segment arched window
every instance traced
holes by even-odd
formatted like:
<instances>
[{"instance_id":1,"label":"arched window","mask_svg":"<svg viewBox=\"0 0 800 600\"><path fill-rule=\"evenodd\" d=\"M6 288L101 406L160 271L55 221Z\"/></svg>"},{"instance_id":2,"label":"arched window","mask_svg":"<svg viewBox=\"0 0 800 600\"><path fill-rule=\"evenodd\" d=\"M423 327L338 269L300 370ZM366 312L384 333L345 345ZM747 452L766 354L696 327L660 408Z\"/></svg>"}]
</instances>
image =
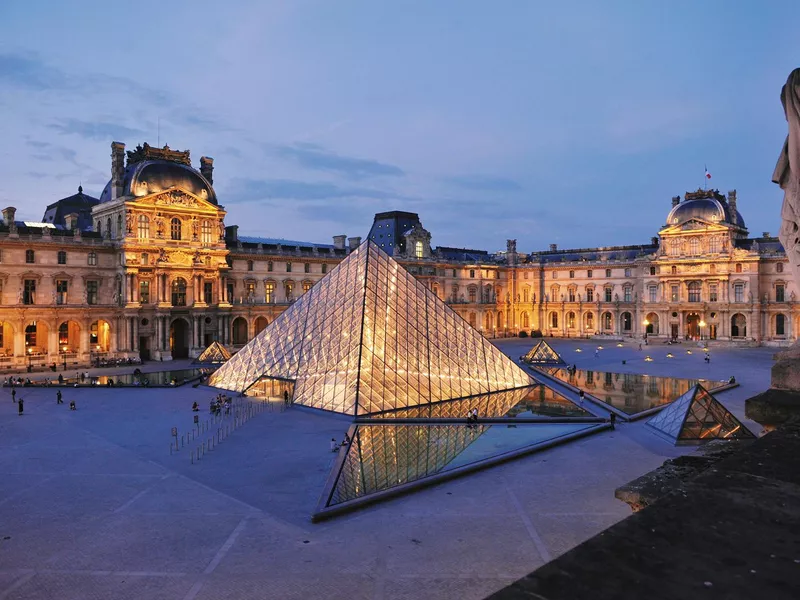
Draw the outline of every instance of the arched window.
<instances>
[{"instance_id":1,"label":"arched window","mask_svg":"<svg viewBox=\"0 0 800 600\"><path fill-rule=\"evenodd\" d=\"M567 327L570 329L574 329L576 324L575 321L575 313L571 311L567 314Z\"/></svg>"},{"instance_id":2,"label":"arched window","mask_svg":"<svg viewBox=\"0 0 800 600\"><path fill-rule=\"evenodd\" d=\"M585 328L588 332L595 329L594 320L594 314L590 312L589 312L585 314Z\"/></svg>"},{"instance_id":3,"label":"arched window","mask_svg":"<svg viewBox=\"0 0 800 600\"><path fill-rule=\"evenodd\" d=\"M551 327L553 328L557 328L558 326L558 315L559 314L554 311L550 313L550 317Z\"/></svg>"},{"instance_id":4,"label":"arched window","mask_svg":"<svg viewBox=\"0 0 800 600\"><path fill-rule=\"evenodd\" d=\"M776 336L785 336L785 322L786 320L784 314L777 314L775 321L775 332Z\"/></svg>"},{"instance_id":5,"label":"arched window","mask_svg":"<svg viewBox=\"0 0 800 600\"><path fill-rule=\"evenodd\" d=\"M420 241L416 241L415 244L415 257L418 258L423 258L423 243Z\"/></svg>"},{"instance_id":6,"label":"arched window","mask_svg":"<svg viewBox=\"0 0 800 600\"><path fill-rule=\"evenodd\" d=\"M477 324L477 316L475 312L470 312L469 314L468 321L471 327L476 328Z\"/></svg>"},{"instance_id":7,"label":"arched window","mask_svg":"<svg viewBox=\"0 0 800 600\"><path fill-rule=\"evenodd\" d=\"M107 219L106 228L106 235L110 238L112 235L112 220L110 217Z\"/></svg>"},{"instance_id":8,"label":"arched window","mask_svg":"<svg viewBox=\"0 0 800 600\"><path fill-rule=\"evenodd\" d=\"M672 267L671 265L671 274L675 275L676 273L677 275L677 267L673 265Z\"/></svg>"},{"instance_id":9,"label":"arched window","mask_svg":"<svg viewBox=\"0 0 800 600\"><path fill-rule=\"evenodd\" d=\"M669 254L674 255L675 255L679 254L679 247L680 249L679 241L676 239L671 239L669 243Z\"/></svg>"},{"instance_id":10,"label":"arched window","mask_svg":"<svg viewBox=\"0 0 800 600\"><path fill-rule=\"evenodd\" d=\"M170 235L172 240L182 240L181 221L178 217L171 219L170 226Z\"/></svg>"},{"instance_id":11,"label":"arched window","mask_svg":"<svg viewBox=\"0 0 800 600\"><path fill-rule=\"evenodd\" d=\"M242 317L236 317L232 323L232 340L234 345L243 345L247 343L247 335L248 325L246 320Z\"/></svg>"},{"instance_id":12,"label":"arched window","mask_svg":"<svg viewBox=\"0 0 800 600\"><path fill-rule=\"evenodd\" d=\"M709 253L718 253L719 251L719 240L717 237L713 237L708 241Z\"/></svg>"},{"instance_id":13,"label":"arched window","mask_svg":"<svg viewBox=\"0 0 800 600\"><path fill-rule=\"evenodd\" d=\"M529 321L529 316L527 312L522 312L521 317L521 324L523 328L527 328L530 326Z\"/></svg>"},{"instance_id":14,"label":"arched window","mask_svg":"<svg viewBox=\"0 0 800 600\"><path fill-rule=\"evenodd\" d=\"M186 306L186 281L182 278L176 278L172 284L172 306Z\"/></svg>"},{"instance_id":15,"label":"arched window","mask_svg":"<svg viewBox=\"0 0 800 600\"><path fill-rule=\"evenodd\" d=\"M698 238L694 237L690 239L689 246L689 250L691 255L696 255L700 254L700 243Z\"/></svg>"},{"instance_id":16,"label":"arched window","mask_svg":"<svg viewBox=\"0 0 800 600\"><path fill-rule=\"evenodd\" d=\"M203 220L201 227L201 242L205 244L213 243L213 227L211 221L207 220Z\"/></svg>"},{"instance_id":17,"label":"arched window","mask_svg":"<svg viewBox=\"0 0 800 600\"><path fill-rule=\"evenodd\" d=\"M125 237L124 236L122 215L121 214L117 216L117 224L116 237L119 238Z\"/></svg>"},{"instance_id":18,"label":"arched window","mask_svg":"<svg viewBox=\"0 0 800 600\"><path fill-rule=\"evenodd\" d=\"M688 302L701 302L701 283L697 281L693 281L688 283Z\"/></svg>"},{"instance_id":19,"label":"arched window","mask_svg":"<svg viewBox=\"0 0 800 600\"><path fill-rule=\"evenodd\" d=\"M97 264L97 253L93 252L89 252L91 253L88 253L87 262L89 266L96 266Z\"/></svg>"},{"instance_id":20,"label":"arched window","mask_svg":"<svg viewBox=\"0 0 800 600\"><path fill-rule=\"evenodd\" d=\"M608 331L612 330L612 316L610 312L605 312L602 316L602 326L603 330Z\"/></svg>"},{"instance_id":21,"label":"arched window","mask_svg":"<svg viewBox=\"0 0 800 600\"><path fill-rule=\"evenodd\" d=\"M137 237L140 239L148 239L150 236L150 227L149 218L147 215L139 214L137 221Z\"/></svg>"},{"instance_id":22,"label":"arched window","mask_svg":"<svg viewBox=\"0 0 800 600\"><path fill-rule=\"evenodd\" d=\"M627 312L623 312L621 316L622 322L622 327L623 331L630 332L632 328L632 318L631 313Z\"/></svg>"},{"instance_id":23,"label":"arched window","mask_svg":"<svg viewBox=\"0 0 800 600\"><path fill-rule=\"evenodd\" d=\"M267 263L268 268L268 272L272 272L273 270L273 261L268 261L268 265Z\"/></svg>"},{"instance_id":24,"label":"arched window","mask_svg":"<svg viewBox=\"0 0 800 600\"><path fill-rule=\"evenodd\" d=\"M551 295L550 300L554 302L558 301L558 296L559 286L555 285L551 287Z\"/></svg>"}]
</instances>

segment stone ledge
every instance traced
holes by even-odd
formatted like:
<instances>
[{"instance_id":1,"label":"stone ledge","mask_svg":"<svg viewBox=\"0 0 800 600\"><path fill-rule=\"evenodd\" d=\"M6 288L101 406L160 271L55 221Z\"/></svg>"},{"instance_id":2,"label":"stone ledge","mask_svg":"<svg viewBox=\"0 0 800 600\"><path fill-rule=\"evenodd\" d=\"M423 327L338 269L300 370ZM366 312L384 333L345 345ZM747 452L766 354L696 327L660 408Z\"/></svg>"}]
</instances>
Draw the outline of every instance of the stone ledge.
<instances>
[{"instance_id":1,"label":"stone ledge","mask_svg":"<svg viewBox=\"0 0 800 600\"><path fill-rule=\"evenodd\" d=\"M748 418L759 423L768 429L772 429L785 423L794 418L800 418L800 391L794 391L771 388L762 393L750 398L745 401L745 413Z\"/></svg>"}]
</instances>

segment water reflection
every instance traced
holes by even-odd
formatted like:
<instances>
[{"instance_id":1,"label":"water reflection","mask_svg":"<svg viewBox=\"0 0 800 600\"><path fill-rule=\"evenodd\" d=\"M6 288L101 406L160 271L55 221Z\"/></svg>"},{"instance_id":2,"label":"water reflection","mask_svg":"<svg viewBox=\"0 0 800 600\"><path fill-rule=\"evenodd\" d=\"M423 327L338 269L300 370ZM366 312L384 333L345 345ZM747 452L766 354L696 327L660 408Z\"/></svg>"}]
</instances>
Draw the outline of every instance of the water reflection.
<instances>
[{"instance_id":1,"label":"water reflection","mask_svg":"<svg viewBox=\"0 0 800 600\"><path fill-rule=\"evenodd\" d=\"M577 370L571 373L565 368L542 368L540 370L585 391L600 400L629 415L633 415L671 402L699 383L709 390L722 386L726 382L701 379L687 379L639 374L618 373L586 370Z\"/></svg>"}]
</instances>

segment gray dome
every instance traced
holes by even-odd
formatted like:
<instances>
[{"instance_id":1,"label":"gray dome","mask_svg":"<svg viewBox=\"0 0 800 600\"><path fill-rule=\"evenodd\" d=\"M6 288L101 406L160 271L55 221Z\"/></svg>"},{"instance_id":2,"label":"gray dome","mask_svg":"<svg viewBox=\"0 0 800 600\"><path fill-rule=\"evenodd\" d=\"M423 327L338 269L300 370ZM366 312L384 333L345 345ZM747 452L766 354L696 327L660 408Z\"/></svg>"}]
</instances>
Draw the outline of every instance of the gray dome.
<instances>
[{"instance_id":1,"label":"gray dome","mask_svg":"<svg viewBox=\"0 0 800 600\"><path fill-rule=\"evenodd\" d=\"M732 210L728 203L723 200L715 198L707 197L686 200L673 207L667 218L667 225L673 225L678 224L689 220L695 218L710 222L726 222L745 229L745 223L741 214L736 209L734 218L732 215Z\"/></svg>"},{"instance_id":2,"label":"gray dome","mask_svg":"<svg viewBox=\"0 0 800 600\"><path fill-rule=\"evenodd\" d=\"M200 172L189 166L175 162L163 160L147 160L128 165L125 171L122 195L127 196L140 197L174 188L180 188L212 203L217 204L216 196L211 184ZM100 197L100 202L106 202L111 200L111 181L105 187Z\"/></svg>"}]
</instances>

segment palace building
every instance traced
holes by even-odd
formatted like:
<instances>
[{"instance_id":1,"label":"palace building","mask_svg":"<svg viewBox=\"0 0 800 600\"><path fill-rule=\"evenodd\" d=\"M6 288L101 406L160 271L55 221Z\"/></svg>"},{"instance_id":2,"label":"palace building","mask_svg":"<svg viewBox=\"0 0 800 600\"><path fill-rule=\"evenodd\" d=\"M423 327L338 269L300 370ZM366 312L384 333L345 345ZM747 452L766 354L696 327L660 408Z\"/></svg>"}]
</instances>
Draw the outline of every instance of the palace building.
<instances>
[{"instance_id":1,"label":"palace building","mask_svg":"<svg viewBox=\"0 0 800 600\"><path fill-rule=\"evenodd\" d=\"M126 152L124 143L111 144L111 177L98 199L79 192L48 205L41 222L17 222L14 207L3 209L0 230L0 367L88 364L96 359L138 357L155 360L197 356L214 341L237 348L245 344L361 244L361 237L333 236L332 245L238 235L237 225L225 225L226 212L214 193L213 159L201 156L198 169L192 165L189 152L143 145ZM367 238L399 262L474 327L490 338L539 332L546 336L681 339L705 339L711 343L788 345L799 337L797 290L790 278L786 257L778 239L767 234L750 238L733 190L725 196L714 190L699 190L673 199L665 223L648 244L564 250L555 247L529 254L517 253L515 240L508 240L505 252L431 246L431 236L415 213L396 211L377 214Z\"/></svg>"}]
</instances>

